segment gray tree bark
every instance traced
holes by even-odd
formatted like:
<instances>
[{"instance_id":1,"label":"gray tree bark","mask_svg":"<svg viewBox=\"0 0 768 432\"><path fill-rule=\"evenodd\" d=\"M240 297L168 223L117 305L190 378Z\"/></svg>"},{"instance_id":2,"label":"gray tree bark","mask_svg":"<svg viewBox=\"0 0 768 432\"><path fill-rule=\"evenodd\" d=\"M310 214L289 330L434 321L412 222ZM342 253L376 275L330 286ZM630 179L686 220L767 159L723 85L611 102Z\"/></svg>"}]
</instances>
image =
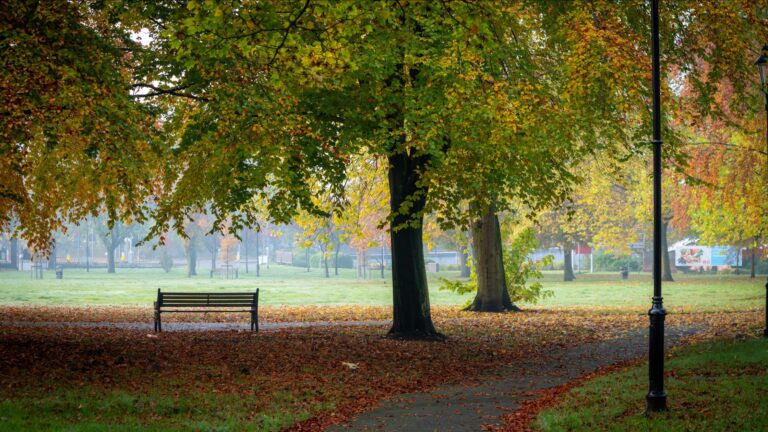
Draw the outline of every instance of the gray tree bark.
<instances>
[{"instance_id":1,"label":"gray tree bark","mask_svg":"<svg viewBox=\"0 0 768 432\"><path fill-rule=\"evenodd\" d=\"M520 309L512 303L509 294L503 260L503 252L499 222L493 205L479 220L472 225L472 239L475 263L475 270L477 278L477 292L475 298L466 310L480 312L488 312L519 311Z\"/></svg>"},{"instance_id":2,"label":"gray tree bark","mask_svg":"<svg viewBox=\"0 0 768 432\"><path fill-rule=\"evenodd\" d=\"M668 228L671 218L665 217L662 224L661 238L662 258L662 281L673 282L674 280L672 276L671 264L670 262L668 249L667 234Z\"/></svg>"},{"instance_id":3,"label":"gray tree bark","mask_svg":"<svg viewBox=\"0 0 768 432\"><path fill-rule=\"evenodd\" d=\"M573 271L573 267L572 252L571 246L568 242L563 245L564 259L564 281L571 281L575 280L575 276Z\"/></svg>"}]
</instances>

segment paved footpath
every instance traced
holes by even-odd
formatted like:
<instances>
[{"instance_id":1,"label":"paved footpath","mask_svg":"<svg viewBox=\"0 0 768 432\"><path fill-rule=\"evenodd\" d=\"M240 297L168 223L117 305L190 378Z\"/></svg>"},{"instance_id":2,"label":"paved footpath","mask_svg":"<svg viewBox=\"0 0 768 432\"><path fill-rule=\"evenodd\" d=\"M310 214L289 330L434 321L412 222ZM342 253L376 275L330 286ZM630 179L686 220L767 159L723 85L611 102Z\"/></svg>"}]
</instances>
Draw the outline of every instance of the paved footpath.
<instances>
[{"instance_id":1,"label":"paved footpath","mask_svg":"<svg viewBox=\"0 0 768 432\"><path fill-rule=\"evenodd\" d=\"M429 392L399 395L383 402L377 407L356 417L348 424L331 426L327 432L369 431L430 432L434 431L447 432L482 431L484 425L502 425L501 416L517 409L521 402L532 398L531 392L558 386L603 367L638 358L647 354L648 344L647 331L628 333L614 340L584 344L551 352L548 359L519 363L499 371L479 384L463 384L440 387ZM666 332L667 345L678 343L682 337L696 333L696 328L668 328Z\"/></svg>"}]
</instances>

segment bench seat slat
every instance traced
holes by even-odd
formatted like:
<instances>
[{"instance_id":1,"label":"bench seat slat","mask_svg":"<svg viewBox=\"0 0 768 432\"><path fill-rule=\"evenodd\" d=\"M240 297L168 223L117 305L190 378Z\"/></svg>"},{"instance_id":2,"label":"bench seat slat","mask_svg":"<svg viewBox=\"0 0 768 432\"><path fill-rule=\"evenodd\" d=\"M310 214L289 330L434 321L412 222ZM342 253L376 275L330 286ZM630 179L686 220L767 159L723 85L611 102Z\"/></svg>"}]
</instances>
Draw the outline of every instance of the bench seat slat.
<instances>
[{"instance_id":1,"label":"bench seat slat","mask_svg":"<svg viewBox=\"0 0 768 432\"><path fill-rule=\"evenodd\" d=\"M252 301L254 297L246 298L215 298L209 298L161 298L162 302L177 301L205 302L209 300L212 301Z\"/></svg>"},{"instance_id":2,"label":"bench seat slat","mask_svg":"<svg viewBox=\"0 0 768 432\"><path fill-rule=\"evenodd\" d=\"M207 310L203 312L217 313L220 312L222 313L229 312L251 312L255 309L246 309L240 310L229 309L225 310ZM163 310L162 313L198 313L203 311L197 310L178 310L172 309L170 310Z\"/></svg>"},{"instance_id":3,"label":"bench seat slat","mask_svg":"<svg viewBox=\"0 0 768 432\"><path fill-rule=\"evenodd\" d=\"M254 296L250 295L248 296L193 296L161 296L162 298L173 299L187 298L190 299L204 300L208 298L225 298L248 299Z\"/></svg>"},{"instance_id":4,"label":"bench seat slat","mask_svg":"<svg viewBox=\"0 0 768 432\"><path fill-rule=\"evenodd\" d=\"M250 302L226 303L218 302L220 303L202 304L182 302L175 302L161 305L161 308L172 307L228 307L247 307L253 304Z\"/></svg>"},{"instance_id":5,"label":"bench seat slat","mask_svg":"<svg viewBox=\"0 0 768 432\"><path fill-rule=\"evenodd\" d=\"M187 292L183 293L179 292L168 292L166 293L162 292L159 294L163 297L185 296L196 297L205 297L209 296L213 297L216 296L233 296L252 297L257 294L255 292L241 293L191 293Z\"/></svg>"},{"instance_id":6,"label":"bench seat slat","mask_svg":"<svg viewBox=\"0 0 768 432\"><path fill-rule=\"evenodd\" d=\"M226 295L222 294L218 295L191 295L188 294L184 295L179 295L173 296L165 295L161 295L161 297L166 298L223 298L250 298L254 297L254 294L240 295Z\"/></svg>"}]
</instances>

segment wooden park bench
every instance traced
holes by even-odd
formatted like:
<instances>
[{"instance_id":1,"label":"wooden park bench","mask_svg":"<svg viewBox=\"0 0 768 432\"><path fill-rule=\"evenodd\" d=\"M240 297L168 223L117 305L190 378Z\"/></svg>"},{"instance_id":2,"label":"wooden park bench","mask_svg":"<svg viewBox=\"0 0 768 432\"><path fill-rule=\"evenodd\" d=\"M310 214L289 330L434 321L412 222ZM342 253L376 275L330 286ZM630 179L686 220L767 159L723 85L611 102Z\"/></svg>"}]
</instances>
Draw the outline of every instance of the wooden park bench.
<instances>
[{"instance_id":1,"label":"wooden park bench","mask_svg":"<svg viewBox=\"0 0 768 432\"><path fill-rule=\"evenodd\" d=\"M258 289L254 292L232 293L200 293L178 292L162 292L158 288L157 299L154 304L154 332L162 332L161 313L224 312L249 312L251 317L250 324L251 331L258 331Z\"/></svg>"}]
</instances>

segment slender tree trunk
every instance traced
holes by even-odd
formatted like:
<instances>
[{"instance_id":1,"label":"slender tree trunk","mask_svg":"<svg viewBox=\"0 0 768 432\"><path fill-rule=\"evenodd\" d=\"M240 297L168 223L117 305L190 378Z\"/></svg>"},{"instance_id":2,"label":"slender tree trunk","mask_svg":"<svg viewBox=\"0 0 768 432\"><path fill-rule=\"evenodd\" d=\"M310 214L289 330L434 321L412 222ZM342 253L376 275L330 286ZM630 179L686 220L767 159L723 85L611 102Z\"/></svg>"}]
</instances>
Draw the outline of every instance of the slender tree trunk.
<instances>
[{"instance_id":1,"label":"slender tree trunk","mask_svg":"<svg viewBox=\"0 0 768 432\"><path fill-rule=\"evenodd\" d=\"M669 218L664 218L662 225L661 236L662 260L662 281L673 282L674 280L672 276L671 265L669 257L667 237L667 232L670 220Z\"/></svg>"},{"instance_id":2,"label":"slender tree trunk","mask_svg":"<svg viewBox=\"0 0 768 432\"><path fill-rule=\"evenodd\" d=\"M210 268L211 273L211 277L212 277L214 272L215 272L217 263L217 250L215 247L211 252L211 270Z\"/></svg>"},{"instance_id":3,"label":"slender tree trunk","mask_svg":"<svg viewBox=\"0 0 768 432\"><path fill-rule=\"evenodd\" d=\"M755 280L756 276L756 266L758 254L759 236L758 238L756 235L754 244L752 249L751 250L751 265L750 278Z\"/></svg>"},{"instance_id":4,"label":"slender tree trunk","mask_svg":"<svg viewBox=\"0 0 768 432\"><path fill-rule=\"evenodd\" d=\"M571 281L575 280L575 276L573 272L572 250L570 243L566 242L563 246L564 258L564 281Z\"/></svg>"},{"instance_id":5,"label":"slender tree trunk","mask_svg":"<svg viewBox=\"0 0 768 432\"><path fill-rule=\"evenodd\" d=\"M358 278L366 279L366 249L357 249L357 274Z\"/></svg>"},{"instance_id":6,"label":"slender tree trunk","mask_svg":"<svg viewBox=\"0 0 768 432\"><path fill-rule=\"evenodd\" d=\"M248 251L248 230L247 228L244 232L243 244L244 248L245 262L245 273L249 273L249 264L248 260L249 256Z\"/></svg>"},{"instance_id":7,"label":"slender tree trunk","mask_svg":"<svg viewBox=\"0 0 768 432\"><path fill-rule=\"evenodd\" d=\"M256 263L256 276L259 277L260 275L260 237L261 235L259 230L255 234L255 241Z\"/></svg>"},{"instance_id":8,"label":"slender tree trunk","mask_svg":"<svg viewBox=\"0 0 768 432\"><path fill-rule=\"evenodd\" d=\"M15 270L19 270L19 256L18 239L14 237L10 239L10 262L12 266Z\"/></svg>"},{"instance_id":9,"label":"slender tree trunk","mask_svg":"<svg viewBox=\"0 0 768 432\"><path fill-rule=\"evenodd\" d=\"M429 160L425 157L415 157L403 152L388 156L389 168L390 207L394 216L390 229L392 260L393 296L393 325L389 332L390 336L401 338L426 339L444 338L436 331L431 318L429 297L425 265L422 233L423 211L426 201L427 190L418 184L420 172ZM400 213L401 207L405 202L410 207L406 215Z\"/></svg>"},{"instance_id":10,"label":"slender tree trunk","mask_svg":"<svg viewBox=\"0 0 768 432\"><path fill-rule=\"evenodd\" d=\"M467 244L460 246L459 255L460 263L460 277L465 278L470 278L470 268L468 264L469 256L467 249Z\"/></svg>"},{"instance_id":11,"label":"slender tree trunk","mask_svg":"<svg viewBox=\"0 0 768 432\"><path fill-rule=\"evenodd\" d=\"M306 248L306 263L307 267L306 271L309 272L311 267L310 264L310 249L308 248Z\"/></svg>"},{"instance_id":12,"label":"slender tree trunk","mask_svg":"<svg viewBox=\"0 0 768 432\"><path fill-rule=\"evenodd\" d=\"M197 276L196 270L197 262L197 253L195 247L191 244L189 244L186 249L187 249L187 263L188 269L187 273L188 277Z\"/></svg>"},{"instance_id":13,"label":"slender tree trunk","mask_svg":"<svg viewBox=\"0 0 768 432\"><path fill-rule=\"evenodd\" d=\"M57 247L55 243L54 243L48 262L48 269L51 270L55 269L57 265L56 252L57 254Z\"/></svg>"},{"instance_id":14,"label":"slender tree trunk","mask_svg":"<svg viewBox=\"0 0 768 432\"><path fill-rule=\"evenodd\" d=\"M107 273L114 273L116 272L115 267L115 251L117 247L117 244L112 245L112 242L107 248L108 267L107 271L109 272Z\"/></svg>"},{"instance_id":15,"label":"slender tree trunk","mask_svg":"<svg viewBox=\"0 0 768 432\"><path fill-rule=\"evenodd\" d=\"M334 250L334 268L335 266L334 275L338 277L339 271L338 262L340 245L337 241L335 252Z\"/></svg>"},{"instance_id":16,"label":"slender tree trunk","mask_svg":"<svg viewBox=\"0 0 768 432\"><path fill-rule=\"evenodd\" d=\"M325 276L326 278L330 278L329 265L328 259L324 250L322 253L323 262L324 266Z\"/></svg>"}]
</instances>

